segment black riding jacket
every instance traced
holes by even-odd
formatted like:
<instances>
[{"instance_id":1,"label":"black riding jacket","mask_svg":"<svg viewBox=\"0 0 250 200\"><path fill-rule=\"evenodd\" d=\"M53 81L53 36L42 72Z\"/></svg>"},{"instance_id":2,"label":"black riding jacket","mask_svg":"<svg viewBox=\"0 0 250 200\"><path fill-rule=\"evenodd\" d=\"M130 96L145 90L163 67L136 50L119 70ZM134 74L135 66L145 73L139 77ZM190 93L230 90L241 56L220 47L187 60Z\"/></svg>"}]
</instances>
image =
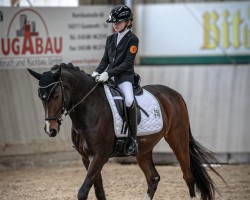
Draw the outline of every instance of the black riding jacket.
<instances>
[{"instance_id":1,"label":"black riding jacket","mask_svg":"<svg viewBox=\"0 0 250 200\"><path fill-rule=\"evenodd\" d=\"M107 67L108 66L107 72L109 76L110 77L114 77L115 83L118 84L127 81L131 82L133 85L134 81L134 62L136 54L138 50L139 38L138 40L137 36L130 31L128 31L117 45L117 38L118 34L116 33L111 35L107 37L104 55L103 56L99 65L96 70L98 73L102 73Z\"/></svg>"}]
</instances>

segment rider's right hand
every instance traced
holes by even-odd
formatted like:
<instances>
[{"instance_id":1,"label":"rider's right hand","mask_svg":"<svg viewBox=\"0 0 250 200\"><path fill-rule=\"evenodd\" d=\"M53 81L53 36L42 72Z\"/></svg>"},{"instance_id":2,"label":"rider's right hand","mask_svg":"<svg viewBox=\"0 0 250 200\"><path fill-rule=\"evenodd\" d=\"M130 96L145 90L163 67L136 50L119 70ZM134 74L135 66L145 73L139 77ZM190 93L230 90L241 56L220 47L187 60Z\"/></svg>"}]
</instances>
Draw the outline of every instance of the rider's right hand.
<instances>
[{"instance_id":1,"label":"rider's right hand","mask_svg":"<svg viewBox=\"0 0 250 200\"><path fill-rule=\"evenodd\" d=\"M96 82L99 80L100 74L98 72L94 71L91 76Z\"/></svg>"}]
</instances>

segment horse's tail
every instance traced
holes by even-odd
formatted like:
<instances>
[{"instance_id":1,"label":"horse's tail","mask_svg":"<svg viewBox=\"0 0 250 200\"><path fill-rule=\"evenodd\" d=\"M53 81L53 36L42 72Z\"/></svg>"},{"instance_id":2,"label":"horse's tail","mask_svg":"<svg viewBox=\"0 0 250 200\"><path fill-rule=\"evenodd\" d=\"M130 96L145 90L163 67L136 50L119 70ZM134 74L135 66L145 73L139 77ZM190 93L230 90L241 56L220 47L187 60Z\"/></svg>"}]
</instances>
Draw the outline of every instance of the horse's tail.
<instances>
[{"instance_id":1,"label":"horse's tail","mask_svg":"<svg viewBox=\"0 0 250 200\"><path fill-rule=\"evenodd\" d=\"M211 165L212 164L218 163L217 159L215 158L214 153L209 150L205 148L198 142L193 138L190 127L189 128L189 135L190 139L189 143L190 153L190 158L191 172L195 180L196 185L197 189L201 194L201 199L204 200L210 200L214 199L215 195L215 191L219 193L219 191L214 182L209 175L205 168L205 166L209 167L209 169L217 175L225 182L221 175L216 171L215 170Z\"/></svg>"}]
</instances>

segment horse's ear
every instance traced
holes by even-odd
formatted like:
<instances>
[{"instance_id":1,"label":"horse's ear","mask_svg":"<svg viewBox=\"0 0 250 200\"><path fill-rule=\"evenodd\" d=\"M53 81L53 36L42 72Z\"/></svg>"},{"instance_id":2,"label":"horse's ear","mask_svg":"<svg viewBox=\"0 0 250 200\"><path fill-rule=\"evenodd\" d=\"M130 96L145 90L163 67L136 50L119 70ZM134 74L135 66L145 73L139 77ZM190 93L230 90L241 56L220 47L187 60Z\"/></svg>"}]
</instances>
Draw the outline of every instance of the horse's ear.
<instances>
[{"instance_id":1,"label":"horse's ear","mask_svg":"<svg viewBox=\"0 0 250 200\"><path fill-rule=\"evenodd\" d=\"M59 68L55 71L54 71L52 75L54 79L59 80L61 75L61 66L59 66Z\"/></svg>"},{"instance_id":2,"label":"horse's ear","mask_svg":"<svg viewBox=\"0 0 250 200\"><path fill-rule=\"evenodd\" d=\"M32 76L39 80L41 79L42 75L43 74L40 74L28 68L27 69Z\"/></svg>"}]
</instances>

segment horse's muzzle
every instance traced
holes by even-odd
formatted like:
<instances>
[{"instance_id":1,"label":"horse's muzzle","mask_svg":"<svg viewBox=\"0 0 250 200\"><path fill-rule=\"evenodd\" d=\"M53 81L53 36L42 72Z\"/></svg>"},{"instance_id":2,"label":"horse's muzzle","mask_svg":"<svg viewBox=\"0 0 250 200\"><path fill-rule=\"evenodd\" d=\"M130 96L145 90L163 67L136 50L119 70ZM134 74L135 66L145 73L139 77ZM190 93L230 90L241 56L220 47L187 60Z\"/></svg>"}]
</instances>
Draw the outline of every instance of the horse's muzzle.
<instances>
[{"instance_id":1,"label":"horse's muzzle","mask_svg":"<svg viewBox=\"0 0 250 200\"><path fill-rule=\"evenodd\" d=\"M50 136L51 137L55 137L57 135L57 131L54 129L50 129L49 137Z\"/></svg>"},{"instance_id":2,"label":"horse's muzzle","mask_svg":"<svg viewBox=\"0 0 250 200\"><path fill-rule=\"evenodd\" d=\"M58 123L53 121L46 121L44 129L47 134L51 137L55 137L59 131L59 127L60 128Z\"/></svg>"}]
</instances>

